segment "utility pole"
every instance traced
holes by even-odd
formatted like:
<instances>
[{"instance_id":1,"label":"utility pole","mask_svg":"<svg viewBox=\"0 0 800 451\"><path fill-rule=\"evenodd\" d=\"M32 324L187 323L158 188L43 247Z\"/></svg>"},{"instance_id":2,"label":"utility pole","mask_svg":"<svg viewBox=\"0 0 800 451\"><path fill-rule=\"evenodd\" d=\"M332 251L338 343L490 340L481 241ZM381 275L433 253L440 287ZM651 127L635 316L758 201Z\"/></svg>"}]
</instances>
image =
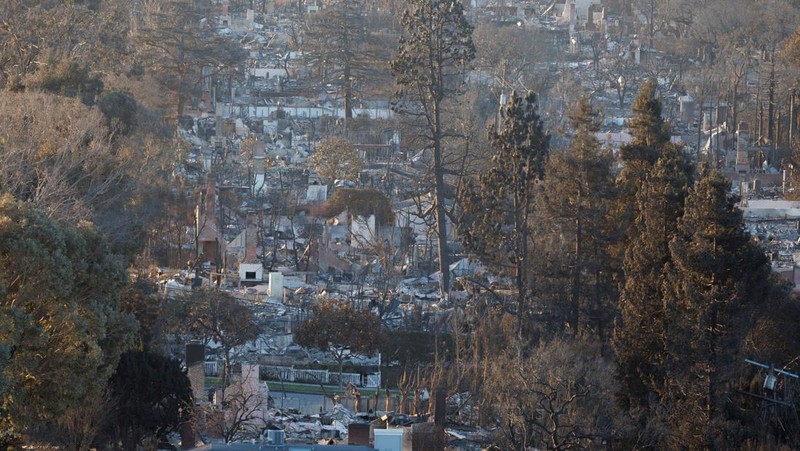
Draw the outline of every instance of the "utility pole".
<instances>
[{"instance_id":1,"label":"utility pole","mask_svg":"<svg viewBox=\"0 0 800 451\"><path fill-rule=\"evenodd\" d=\"M648 52L653 48L654 26L655 1L656 0L650 0L650 6L649 29L649 47Z\"/></svg>"},{"instance_id":2,"label":"utility pole","mask_svg":"<svg viewBox=\"0 0 800 451\"><path fill-rule=\"evenodd\" d=\"M795 121L796 123L794 108L796 97L796 89L792 89L790 96L789 112L788 127L788 147L790 152L793 152L794 148L794 137Z\"/></svg>"},{"instance_id":3,"label":"utility pole","mask_svg":"<svg viewBox=\"0 0 800 451\"><path fill-rule=\"evenodd\" d=\"M194 235L195 241L195 252L193 264L194 264L194 279L192 283L192 288L199 287L201 286L199 270L200 270L200 240L199 242L200 234L200 210L202 202L202 190L200 190L195 208L195 231Z\"/></svg>"},{"instance_id":4,"label":"utility pole","mask_svg":"<svg viewBox=\"0 0 800 451\"><path fill-rule=\"evenodd\" d=\"M758 371L762 373L766 370L759 388L756 393L746 390L740 390L740 393L762 400L759 408L759 412L762 417L762 421L767 422L778 416L779 410L784 410L787 414L783 418L795 421L795 427L800 426L800 418L798 417L797 410L792 400L788 386L790 382L796 382L800 379L799 375L785 370L777 368L773 365L769 365L745 358L745 362L761 369ZM775 421L782 421L779 418Z\"/></svg>"}]
</instances>

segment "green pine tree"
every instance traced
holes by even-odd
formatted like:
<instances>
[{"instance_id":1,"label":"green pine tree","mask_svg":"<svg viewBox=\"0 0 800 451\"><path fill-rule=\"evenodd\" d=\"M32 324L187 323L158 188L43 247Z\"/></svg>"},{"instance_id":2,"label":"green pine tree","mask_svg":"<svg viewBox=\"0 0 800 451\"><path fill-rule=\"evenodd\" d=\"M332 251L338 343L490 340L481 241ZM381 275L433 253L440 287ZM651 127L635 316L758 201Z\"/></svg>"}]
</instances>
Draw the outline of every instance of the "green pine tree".
<instances>
[{"instance_id":1,"label":"green pine tree","mask_svg":"<svg viewBox=\"0 0 800 451\"><path fill-rule=\"evenodd\" d=\"M608 247L611 234L608 213L614 194L613 156L609 150L602 149L595 134L600 129L600 117L585 98L581 98L570 115L570 126L573 134L570 147L559 152L553 152L547 165L547 178L539 204L543 224L538 235L545 239L541 252L552 270L546 271L553 286L569 287L565 289L543 290L542 296L554 296L553 303L563 303L567 309L564 321L577 333L593 331L602 341L611 316L609 306L617 294L609 265Z\"/></svg>"},{"instance_id":2,"label":"green pine tree","mask_svg":"<svg viewBox=\"0 0 800 451\"><path fill-rule=\"evenodd\" d=\"M657 97L655 80L648 80L642 86L632 106L633 115L628 124L632 139L631 143L621 146L619 154L621 169L617 179L618 195L613 214L618 227L618 234L617 238L620 243L625 243L637 214L636 207L636 194L639 190L648 172L666 149L671 146L669 129L668 125L661 116L662 112L661 100ZM617 258L621 261L624 254L624 245L615 249Z\"/></svg>"},{"instance_id":3,"label":"green pine tree","mask_svg":"<svg viewBox=\"0 0 800 451\"><path fill-rule=\"evenodd\" d=\"M679 223L677 233L670 243L670 262L664 276L664 302L668 328L665 338L668 359L663 363L664 381L660 396L668 414L669 433L667 446L714 449L728 449L737 446L745 430L735 417L730 393L736 390L735 382L736 370L744 357L741 352L745 337L753 325L760 308L770 297L770 267L763 251L750 238L743 226L742 214L730 193L730 182L720 174L706 168L687 198L684 215Z\"/></svg>"},{"instance_id":4,"label":"green pine tree","mask_svg":"<svg viewBox=\"0 0 800 451\"><path fill-rule=\"evenodd\" d=\"M657 85L654 79L649 79L642 86L632 106L633 116L628 124L632 137L631 145L623 146L622 153L623 161L642 160L654 163L659 154L651 152L665 146L670 140L670 134L668 124L662 119L662 104L657 95Z\"/></svg>"},{"instance_id":5,"label":"green pine tree","mask_svg":"<svg viewBox=\"0 0 800 451\"><path fill-rule=\"evenodd\" d=\"M682 152L673 147L668 149L649 172L636 196L636 209L638 215L632 227L623 265L624 281L621 290L619 302L620 317L614 332L613 345L618 365L622 387L620 399L640 428L646 427L648 421L657 420L658 392L664 381L663 368L666 352L664 340L670 326L663 302L661 287L664 268L670 261L669 243L677 233L678 221L683 213L684 201L691 182L692 169Z\"/></svg>"},{"instance_id":6,"label":"green pine tree","mask_svg":"<svg viewBox=\"0 0 800 451\"><path fill-rule=\"evenodd\" d=\"M544 164L549 151L549 139L537 110L536 95L530 92L523 98L512 92L508 104L501 110L502 122L500 130L489 130L490 140L496 149L489 170L481 176L477 184L467 183L460 194L463 208L459 234L466 248L500 273L513 277L517 294L517 310L519 318L519 328L523 327L531 284L530 273L532 253L530 238L532 215L538 180L544 178Z\"/></svg>"}]
</instances>

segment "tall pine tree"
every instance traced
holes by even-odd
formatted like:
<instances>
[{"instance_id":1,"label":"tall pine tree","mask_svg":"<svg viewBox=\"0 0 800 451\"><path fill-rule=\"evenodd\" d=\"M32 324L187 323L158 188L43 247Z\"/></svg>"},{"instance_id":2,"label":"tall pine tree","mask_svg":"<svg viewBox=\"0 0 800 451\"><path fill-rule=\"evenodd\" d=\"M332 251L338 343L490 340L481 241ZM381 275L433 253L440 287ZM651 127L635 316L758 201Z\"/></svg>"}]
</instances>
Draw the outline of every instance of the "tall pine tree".
<instances>
[{"instance_id":1,"label":"tall pine tree","mask_svg":"<svg viewBox=\"0 0 800 451\"><path fill-rule=\"evenodd\" d=\"M664 379L663 370L666 351L664 341L669 328L669 322L662 298L661 285L664 268L670 261L669 244L677 232L678 221L683 213L684 201L691 182L692 171L683 153L672 147L660 158L649 172L636 196L636 209L638 215L632 227L623 265L624 281L621 290L619 302L620 317L614 332L613 345L620 373L622 388L620 399L640 428L644 428L649 420L655 419L653 409L659 405L658 393Z\"/></svg>"},{"instance_id":2,"label":"tall pine tree","mask_svg":"<svg viewBox=\"0 0 800 451\"><path fill-rule=\"evenodd\" d=\"M664 303L669 320L666 341L668 360L664 362L664 381L661 398L668 411L669 439L666 446L714 449L729 449L737 444L743 429L737 421L729 394L736 390L735 381L736 369L744 357L741 352L745 336L752 327L760 306L770 297L770 267L763 251L750 238L744 227L742 215L730 193L730 182L720 174L705 169L687 199L684 215L679 223L677 233L669 245L670 259L664 278Z\"/></svg>"},{"instance_id":3,"label":"tall pine tree","mask_svg":"<svg viewBox=\"0 0 800 451\"><path fill-rule=\"evenodd\" d=\"M632 106L633 115L628 124L631 137L631 143L621 146L619 154L621 169L617 178L618 194L613 214L618 225L618 242L624 244L613 249L619 262L624 255L624 245L637 214L636 209L636 194L644 181L647 173L653 166L666 148L670 146L670 135L668 125L662 118L662 105L656 91L657 86L654 80L648 80L642 86Z\"/></svg>"},{"instance_id":4,"label":"tall pine tree","mask_svg":"<svg viewBox=\"0 0 800 451\"><path fill-rule=\"evenodd\" d=\"M613 156L609 150L602 149L595 133L600 129L600 119L586 98L582 96L570 114L571 141L570 148L552 152L546 168L547 178L539 204L543 226L538 234L544 241L540 253L552 270L545 272L551 285L562 289L545 290L542 296L554 298L554 302L563 301L566 313L563 323L569 324L571 329L581 334L591 329L603 342L606 327L611 318L609 305L616 296L616 282L612 280L608 252L611 225L608 220L608 213L614 194Z\"/></svg>"},{"instance_id":5,"label":"tall pine tree","mask_svg":"<svg viewBox=\"0 0 800 451\"><path fill-rule=\"evenodd\" d=\"M353 117L354 100L357 94L356 85L364 83L367 78L374 75L373 64L374 52L368 51L369 45L376 40L371 36L364 11L366 6L364 0L334 0L319 12L306 17L307 29L303 38L304 56L310 67L317 69L321 82L336 86L343 101L344 116L346 121Z\"/></svg>"},{"instance_id":6,"label":"tall pine tree","mask_svg":"<svg viewBox=\"0 0 800 451\"><path fill-rule=\"evenodd\" d=\"M642 86L632 106L633 116L628 124L632 137L632 142L621 149L621 156L624 161L648 161L653 163L658 156L653 150L657 150L667 144L671 140L668 125L662 118L662 104L657 95L657 85L655 80L649 78Z\"/></svg>"},{"instance_id":7,"label":"tall pine tree","mask_svg":"<svg viewBox=\"0 0 800 451\"><path fill-rule=\"evenodd\" d=\"M535 93L528 93L524 98L512 93L506 106L501 110L502 122L500 130L489 130L490 139L496 150L489 169L479 180L477 185L467 182L460 195L464 211L460 222L459 233L466 248L500 272L513 277L517 294L517 310L520 332L524 326L532 281L530 275L532 253L530 238L532 215L537 184L544 176L544 164L549 151L549 139L537 110Z\"/></svg>"},{"instance_id":8,"label":"tall pine tree","mask_svg":"<svg viewBox=\"0 0 800 451\"><path fill-rule=\"evenodd\" d=\"M406 0L407 8L400 21L406 32L400 39L397 53L389 64L397 85L393 109L399 113L418 120L422 125L418 136L424 140L433 157L434 197L433 212L436 223L439 264L441 275L440 288L441 294L444 298L450 290L449 251L447 236L445 198L445 177L446 171L444 158L447 147L447 138L452 136L446 116L447 104L464 92L466 72L475 56L475 49L472 39L473 28L466 18L463 5L460 0Z\"/></svg>"},{"instance_id":9,"label":"tall pine tree","mask_svg":"<svg viewBox=\"0 0 800 451\"><path fill-rule=\"evenodd\" d=\"M659 443L663 435L663 419L660 414L659 392L664 380L664 363L667 358L665 338L670 326L663 302L662 287L663 272L670 259L669 244L677 232L678 219L682 216L685 198L692 181L693 168L681 149L670 143L668 126L661 117L661 102L656 96L656 84L649 80L642 87L633 106L634 116L629 123L633 141L621 149L620 158L623 166L617 181L619 193L613 214L618 227L618 246L611 252L622 260L622 282L619 303L619 317L614 332L612 344L617 362L621 385L619 400L631 417L643 440L648 443Z\"/></svg>"}]
</instances>

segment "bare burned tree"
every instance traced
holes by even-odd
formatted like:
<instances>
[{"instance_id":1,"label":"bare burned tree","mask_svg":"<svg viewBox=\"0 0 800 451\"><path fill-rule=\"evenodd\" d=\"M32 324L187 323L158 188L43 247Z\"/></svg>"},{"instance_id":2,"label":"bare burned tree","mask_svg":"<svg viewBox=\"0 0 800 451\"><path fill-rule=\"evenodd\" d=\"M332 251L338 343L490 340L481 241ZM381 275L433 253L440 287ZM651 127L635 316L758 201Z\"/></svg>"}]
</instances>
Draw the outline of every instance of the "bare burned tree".
<instances>
[{"instance_id":1,"label":"bare burned tree","mask_svg":"<svg viewBox=\"0 0 800 451\"><path fill-rule=\"evenodd\" d=\"M475 56L475 48L472 41L472 27L465 18L463 6L459 0L410 0L401 22L407 34L400 39L398 51L390 66L398 87L394 108L400 113L417 119L423 124L419 134L425 141L425 148L432 153L434 184L434 213L438 238L439 267L442 272L440 289L443 297L449 292L450 283L445 200L445 174L448 172L443 163L448 138L452 138L452 134L444 120L447 103L453 100L464 89L465 73Z\"/></svg>"}]
</instances>

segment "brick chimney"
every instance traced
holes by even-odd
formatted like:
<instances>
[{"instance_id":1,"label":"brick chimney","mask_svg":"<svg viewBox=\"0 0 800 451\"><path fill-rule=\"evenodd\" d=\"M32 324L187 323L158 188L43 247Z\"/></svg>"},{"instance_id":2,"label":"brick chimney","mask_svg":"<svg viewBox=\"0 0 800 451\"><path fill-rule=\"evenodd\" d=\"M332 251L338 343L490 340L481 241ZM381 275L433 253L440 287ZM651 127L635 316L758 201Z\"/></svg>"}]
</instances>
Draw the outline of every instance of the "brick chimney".
<instances>
[{"instance_id":1,"label":"brick chimney","mask_svg":"<svg viewBox=\"0 0 800 451\"><path fill-rule=\"evenodd\" d=\"M188 375L196 403L205 398L205 389L204 385L205 373L204 362L205 364L205 346L201 343L195 342L191 342L186 345L185 354L185 359Z\"/></svg>"},{"instance_id":2,"label":"brick chimney","mask_svg":"<svg viewBox=\"0 0 800 451\"><path fill-rule=\"evenodd\" d=\"M441 427L445 427L446 417L446 392L442 389L435 389L434 401L433 410L434 422L437 426Z\"/></svg>"}]
</instances>

